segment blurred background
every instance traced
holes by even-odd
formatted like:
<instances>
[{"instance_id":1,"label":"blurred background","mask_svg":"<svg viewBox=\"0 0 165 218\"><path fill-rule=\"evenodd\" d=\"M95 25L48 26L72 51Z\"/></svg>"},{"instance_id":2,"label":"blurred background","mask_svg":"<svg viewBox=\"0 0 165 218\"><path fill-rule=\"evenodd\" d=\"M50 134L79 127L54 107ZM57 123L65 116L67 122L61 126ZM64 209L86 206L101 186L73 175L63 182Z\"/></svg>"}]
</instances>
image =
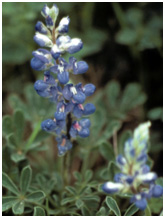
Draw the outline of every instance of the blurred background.
<instances>
[{"instance_id":1,"label":"blurred background","mask_svg":"<svg viewBox=\"0 0 165 218\"><path fill-rule=\"evenodd\" d=\"M143 2L135 3L75 3L56 3L60 10L59 17L56 23L64 16L70 15L71 20L69 34L72 37L76 37L81 38L84 43L84 47L79 53L74 55L79 60L84 59L89 65L89 71L84 75L72 78L74 82L93 83L97 89L96 93L88 100L95 103L97 110L92 119L95 123L89 140L93 146L95 142L95 137L100 130L100 137L104 134L105 138L109 139L111 135L109 131L112 119L118 122L118 129L119 145L124 138L123 132L134 129L141 122L151 120L152 124L151 133L151 146L150 153L151 157L155 162L154 169L160 177L162 174L162 141L163 135L162 131L163 69L162 37L163 33L163 3L147 3ZM30 61L32 57L32 52L38 48L33 39L35 25L38 20L44 21L40 12L43 7L44 3L33 3L27 2L16 3L7 2L3 4L3 18L2 22L3 26L3 90L3 115L12 115L16 109L21 108L24 112L26 123L24 138L26 140L29 136L39 120L53 117L55 107L47 99L43 99L37 95L33 87L34 82L38 79L43 77L42 72L37 72L31 69L30 65ZM53 157L49 157L57 154L54 145L52 146L55 151L50 154L50 150L46 153L48 162L53 161ZM101 165L105 165L103 159L97 156L97 164L90 166L94 169ZM53 137L45 142L50 146L54 143ZM77 158L77 166L81 163ZM47 3L49 7L53 3ZM35 158L31 156L31 162ZM43 137L45 141L46 134Z\"/></svg>"}]
</instances>

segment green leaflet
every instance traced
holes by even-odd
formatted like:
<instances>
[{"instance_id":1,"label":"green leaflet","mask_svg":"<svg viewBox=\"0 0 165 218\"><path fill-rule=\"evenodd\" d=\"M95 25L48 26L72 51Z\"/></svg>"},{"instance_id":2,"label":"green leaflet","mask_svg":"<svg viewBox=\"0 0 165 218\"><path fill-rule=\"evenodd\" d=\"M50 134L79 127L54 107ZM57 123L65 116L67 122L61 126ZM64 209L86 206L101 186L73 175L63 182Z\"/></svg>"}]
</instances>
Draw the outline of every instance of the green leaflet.
<instances>
[{"instance_id":1,"label":"green leaflet","mask_svg":"<svg viewBox=\"0 0 165 218\"><path fill-rule=\"evenodd\" d=\"M107 196L106 199L106 203L109 208L113 211L116 216L120 216L121 215L120 210L116 201L111 197Z\"/></svg>"},{"instance_id":2,"label":"green leaflet","mask_svg":"<svg viewBox=\"0 0 165 218\"><path fill-rule=\"evenodd\" d=\"M10 179L6 173L2 173L2 186L6 188L16 195L20 194L19 193L19 190L18 189L11 179Z\"/></svg>"},{"instance_id":3,"label":"green leaflet","mask_svg":"<svg viewBox=\"0 0 165 218\"><path fill-rule=\"evenodd\" d=\"M33 216L46 216L45 211L42 207L36 206L35 208L34 206L34 211Z\"/></svg>"},{"instance_id":4,"label":"green leaflet","mask_svg":"<svg viewBox=\"0 0 165 218\"><path fill-rule=\"evenodd\" d=\"M131 205L130 206L126 211L124 215L125 216L131 216L135 214L139 209L133 204Z\"/></svg>"},{"instance_id":5,"label":"green leaflet","mask_svg":"<svg viewBox=\"0 0 165 218\"><path fill-rule=\"evenodd\" d=\"M44 197L45 199L45 195L43 191L36 191L34 192L33 192L28 195L27 194L26 200L30 201L31 202L39 201L43 199Z\"/></svg>"},{"instance_id":6,"label":"green leaflet","mask_svg":"<svg viewBox=\"0 0 165 218\"><path fill-rule=\"evenodd\" d=\"M23 214L24 210L24 201L22 200L23 201L19 201L15 203L12 207L12 210L15 215L19 215Z\"/></svg>"},{"instance_id":7,"label":"green leaflet","mask_svg":"<svg viewBox=\"0 0 165 218\"><path fill-rule=\"evenodd\" d=\"M24 167L21 173L20 184L20 186L22 194L25 194L28 190L29 186L31 182L32 176L32 170L30 166L26 166L25 169Z\"/></svg>"},{"instance_id":8,"label":"green leaflet","mask_svg":"<svg viewBox=\"0 0 165 218\"><path fill-rule=\"evenodd\" d=\"M6 196L8 197L3 197L2 200L2 211L5 211L9 209L13 206L13 204L18 202L19 201L17 197L11 196Z\"/></svg>"}]
</instances>

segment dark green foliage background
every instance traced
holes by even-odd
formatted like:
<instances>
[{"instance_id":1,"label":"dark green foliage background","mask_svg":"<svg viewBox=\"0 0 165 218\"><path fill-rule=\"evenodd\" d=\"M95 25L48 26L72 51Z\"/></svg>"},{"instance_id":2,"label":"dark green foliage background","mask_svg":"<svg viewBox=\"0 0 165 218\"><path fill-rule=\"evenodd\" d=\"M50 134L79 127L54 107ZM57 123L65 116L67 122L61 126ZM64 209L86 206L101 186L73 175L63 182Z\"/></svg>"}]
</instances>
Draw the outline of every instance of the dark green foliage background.
<instances>
[{"instance_id":1,"label":"dark green foliage background","mask_svg":"<svg viewBox=\"0 0 165 218\"><path fill-rule=\"evenodd\" d=\"M55 207L59 208L58 203L60 197L63 207L59 211L51 209L50 214L64 215L68 212L68 215L109 215L109 210L105 202L113 202L110 198L105 201L103 193L100 199L96 190L92 208L86 208L87 202L93 197L92 192L95 187L94 180L100 183L108 179L112 179L115 166L113 166L114 156L112 135L117 131L118 143L118 152L123 153L123 142L131 136L133 130L138 124L147 120L151 120L152 124L151 130L150 151L151 158L154 162L153 170L162 177L162 113L163 67L162 47L163 7L162 3L86 3L56 3L60 10L59 19L68 15L71 19L69 34L72 37L80 37L84 43L84 49L74 56L87 62L90 68L85 75L70 77L74 82L93 83L96 87L96 93L88 100L96 104L97 111L91 116L92 124L90 137L86 140L78 139L77 144L72 151L72 165L70 172L71 185L75 184L75 177L77 180L76 191L68 186L64 199L57 194L63 187L58 187L61 178L59 174L60 168L60 161L57 157L56 143L53 137L39 130L41 120L53 117L55 106L47 100L38 96L33 88L33 84L37 79L42 78L42 73L33 71L30 66L31 52L39 47L33 42L34 29L36 22L43 19L40 13L44 3L15 3L7 2L2 4L3 8L2 21L3 29L3 63L3 113L5 120L3 127L3 171L18 185L21 171L25 165L30 164L33 170L33 175L37 174L37 178L32 177L32 186L28 193L41 189L47 196L51 193L55 202ZM155 215L161 212L160 202L150 201L151 213ZM37 205L34 210L34 215L46 213ZM80 179L78 175L73 176L73 171L81 171L84 177ZM79 193L93 176L91 186ZM120 211L110 207L111 212L119 215ZM74 202L70 206L70 211L64 207L69 202ZM52 184L45 189L46 185L48 178ZM39 176L43 177L41 184L37 183ZM56 191L52 188L56 177ZM124 214L126 208L121 207L121 213ZM158 204L160 208L152 207L152 204ZM93 170L85 174L87 168ZM118 205L122 204L122 200L118 200ZM126 213L132 213L133 207ZM25 213L33 214L33 210ZM10 215L10 210L5 214ZM49 7L53 3L47 3ZM101 207L98 202L102 202ZM13 135L18 137L14 139Z\"/></svg>"}]
</instances>

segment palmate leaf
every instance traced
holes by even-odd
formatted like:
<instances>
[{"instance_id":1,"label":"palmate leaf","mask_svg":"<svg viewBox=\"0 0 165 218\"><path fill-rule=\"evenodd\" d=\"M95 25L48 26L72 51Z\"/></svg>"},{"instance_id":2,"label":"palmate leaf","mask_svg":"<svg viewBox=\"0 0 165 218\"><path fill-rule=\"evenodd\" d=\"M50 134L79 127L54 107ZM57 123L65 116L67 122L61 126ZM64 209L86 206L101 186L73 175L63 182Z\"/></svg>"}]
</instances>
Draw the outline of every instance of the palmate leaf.
<instances>
[{"instance_id":1,"label":"palmate leaf","mask_svg":"<svg viewBox=\"0 0 165 218\"><path fill-rule=\"evenodd\" d=\"M123 93L123 95L120 103L120 107L123 112L126 112L144 103L145 103L146 99L147 99L146 95L142 92L142 90L141 86L137 83L131 83L127 85Z\"/></svg>"},{"instance_id":2,"label":"palmate leaf","mask_svg":"<svg viewBox=\"0 0 165 218\"><path fill-rule=\"evenodd\" d=\"M35 207L34 208L34 212L33 216L46 216L45 211L42 207L37 206Z\"/></svg>"},{"instance_id":3,"label":"palmate leaf","mask_svg":"<svg viewBox=\"0 0 165 218\"><path fill-rule=\"evenodd\" d=\"M120 210L117 203L113 198L108 196L107 198L106 196L106 203L109 208L113 211L116 216L121 216Z\"/></svg>"},{"instance_id":4,"label":"palmate leaf","mask_svg":"<svg viewBox=\"0 0 165 218\"><path fill-rule=\"evenodd\" d=\"M17 187L13 182L8 176L6 173L2 173L2 186L6 188L10 191L16 195L20 194L19 193L19 191Z\"/></svg>"},{"instance_id":5,"label":"palmate leaf","mask_svg":"<svg viewBox=\"0 0 165 218\"><path fill-rule=\"evenodd\" d=\"M22 194L25 194L28 190L29 186L31 182L32 176L32 170L30 166L25 166L27 167L24 167L21 173L20 184L20 186Z\"/></svg>"},{"instance_id":6,"label":"palmate leaf","mask_svg":"<svg viewBox=\"0 0 165 218\"><path fill-rule=\"evenodd\" d=\"M2 197L2 211L5 211L9 209L13 206L13 204L18 202L19 201L17 197L12 196L8 196L6 197Z\"/></svg>"}]
</instances>

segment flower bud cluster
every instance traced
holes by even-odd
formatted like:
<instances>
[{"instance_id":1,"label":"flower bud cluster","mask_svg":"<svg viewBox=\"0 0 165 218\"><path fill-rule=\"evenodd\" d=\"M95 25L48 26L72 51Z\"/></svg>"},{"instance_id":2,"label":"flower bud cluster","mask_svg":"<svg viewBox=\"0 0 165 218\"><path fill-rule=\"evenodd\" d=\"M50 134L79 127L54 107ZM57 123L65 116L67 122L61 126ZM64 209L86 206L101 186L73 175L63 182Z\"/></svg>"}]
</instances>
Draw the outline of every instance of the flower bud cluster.
<instances>
[{"instance_id":1,"label":"flower bud cluster","mask_svg":"<svg viewBox=\"0 0 165 218\"><path fill-rule=\"evenodd\" d=\"M156 173L150 172L150 168L147 164L147 160L148 158L147 154L148 150L148 146L149 132L150 122L147 122L140 125L136 128L134 132L133 137L126 141L124 148L124 155L117 155L116 162L121 171L114 176L114 182L106 182L102 187L103 191L109 194L118 193L132 193L133 195L130 200L133 204L134 202L138 209L144 210L147 206L147 199L150 199L152 197L158 198L158 197L162 196L163 189L160 185L154 184L157 177Z\"/></svg>"},{"instance_id":2,"label":"flower bud cluster","mask_svg":"<svg viewBox=\"0 0 165 218\"><path fill-rule=\"evenodd\" d=\"M95 86L92 84L87 84L83 86L81 82L75 85L69 82L69 77L71 73L76 75L79 74L84 74L88 69L88 64L84 61L77 61L75 57L70 57L68 62L61 56L66 52L72 54L81 50L83 46L83 42L78 38L70 38L67 34L69 27L70 19L67 17L62 18L57 27L55 25L59 10L55 4L51 9L46 4L40 13L45 17L46 25L45 25L40 21L38 21L35 27L36 32L33 40L42 48L40 48L32 53L33 57L31 61L31 67L35 70L40 71L44 71L44 79L36 81L34 85L35 90L41 97L48 98L57 104L56 111L53 119L48 119L42 122L41 127L44 131L56 133L56 138L59 155L63 155L72 148L71 138L79 136L84 138L89 136L90 119L86 118L80 119L83 116L87 116L95 112L95 106L91 103L84 104L86 97L91 96L95 91ZM46 49L42 47L48 47Z\"/></svg>"}]
</instances>

